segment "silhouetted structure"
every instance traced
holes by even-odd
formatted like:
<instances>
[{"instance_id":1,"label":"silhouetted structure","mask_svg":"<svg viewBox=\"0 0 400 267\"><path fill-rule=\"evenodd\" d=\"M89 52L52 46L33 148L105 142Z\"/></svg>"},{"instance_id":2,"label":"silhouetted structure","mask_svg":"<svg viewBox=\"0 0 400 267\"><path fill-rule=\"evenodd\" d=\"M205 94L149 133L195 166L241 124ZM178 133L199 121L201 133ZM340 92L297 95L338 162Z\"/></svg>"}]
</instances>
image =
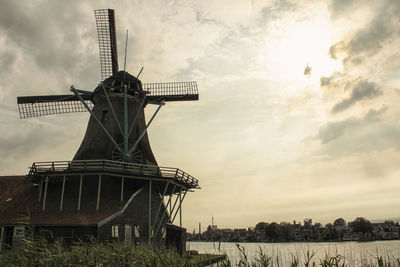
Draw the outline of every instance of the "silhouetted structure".
<instances>
[{"instance_id":1,"label":"silhouetted structure","mask_svg":"<svg viewBox=\"0 0 400 267\"><path fill-rule=\"evenodd\" d=\"M312 242L364 241L383 240L395 240L400 238L400 227L399 222L395 222L390 219L380 223L371 223L366 219L362 217L357 217L354 221L347 224L343 218L336 219L333 224L329 223L324 226L320 223L313 224L311 219L306 218L303 225L295 221L291 224L287 222L275 223L259 222L253 227L249 227L247 229L219 229L210 225L208 226L206 231L192 234L187 233L187 237L188 241L201 240L219 242Z\"/></svg>"},{"instance_id":2,"label":"silhouetted structure","mask_svg":"<svg viewBox=\"0 0 400 267\"><path fill-rule=\"evenodd\" d=\"M18 97L20 117L24 118L63 113L88 111L91 115L84 138L72 161L54 162L37 162L33 163L27 176L0 177L0 240L3 248L16 244L25 230L24 225L28 225L34 235L41 235L50 239L61 237L69 241L93 236L102 239L118 239L126 242L173 243L182 253L184 249L184 239L179 244L176 233L183 232L181 206L188 190L199 188L197 179L179 169L159 166L151 149L147 134L147 129L162 106L169 101L185 101L198 100L197 82L143 83L137 78L124 71L118 71L114 10L108 9L95 11L99 41L102 81L93 92L79 90L71 86L72 95L55 95ZM159 106L146 124L144 109L148 103ZM179 227L172 225L179 213ZM167 236L173 236L172 240L166 242Z\"/></svg>"}]
</instances>

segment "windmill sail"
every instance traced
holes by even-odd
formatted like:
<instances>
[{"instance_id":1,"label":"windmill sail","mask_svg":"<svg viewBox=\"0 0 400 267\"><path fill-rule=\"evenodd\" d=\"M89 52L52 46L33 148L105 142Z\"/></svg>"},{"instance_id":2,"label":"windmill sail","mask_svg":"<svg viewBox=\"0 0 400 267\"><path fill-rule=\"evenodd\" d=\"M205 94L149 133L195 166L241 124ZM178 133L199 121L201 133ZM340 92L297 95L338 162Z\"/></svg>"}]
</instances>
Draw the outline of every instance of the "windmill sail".
<instances>
[{"instance_id":1,"label":"windmill sail","mask_svg":"<svg viewBox=\"0 0 400 267\"><path fill-rule=\"evenodd\" d=\"M97 28L100 55L101 73L102 80L103 80L114 74L118 71L118 66L117 43L116 38L115 15L113 9L101 9L99 10L95 10L95 16Z\"/></svg>"},{"instance_id":2,"label":"windmill sail","mask_svg":"<svg viewBox=\"0 0 400 267\"><path fill-rule=\"evenodd\" d=\"M25 118L43 116L47 115L67 113L80 112L86 112L87 110L79 99L74 95L45 95L43 96L26 96L18 97L17 100L19 110L20 118ZM84 100L87 105L91 108L93 107L93 103L91 102L89 94L82 94L81 96Z\"/></svg>"},{"instance_id":3,"label":"windmill sail","mask_svg":"<svg viewBox=\"0 0 400 267\"><path fill-rule=\"evenodd\" d=\"M194 80L189 82L178 82L156 83L146 83L142 84L143 90L148 91L147 99L153 101L161 100L166 101L185 101L198 100L199 98L197 84Z\"/></svg>"}]
</instances>

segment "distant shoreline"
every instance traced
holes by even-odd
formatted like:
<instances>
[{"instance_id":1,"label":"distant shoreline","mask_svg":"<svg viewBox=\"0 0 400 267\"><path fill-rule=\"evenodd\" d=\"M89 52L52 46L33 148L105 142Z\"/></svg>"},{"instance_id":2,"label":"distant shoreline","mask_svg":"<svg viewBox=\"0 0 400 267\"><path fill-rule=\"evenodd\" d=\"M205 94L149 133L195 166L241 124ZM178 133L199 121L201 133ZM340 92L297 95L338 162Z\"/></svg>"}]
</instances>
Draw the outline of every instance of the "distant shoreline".
<instances>
[{"instance_id":1,"label":"distant shoreline","mask_svg":"<svg viewBox=\"0 0 400 267\"><path fill-rule=\"evenodd\" d=\"M193 242L200 243L198 242L213 243L230 243L234 244L236 243L257 244L279 244L300 243L348 243L352 242L357 243L364 243L381 242L385 242L400 241L400 239L392 239L390 240L370 240L364 241L356 240L336 241L291 241L271 242L266 242L262 241L258 242L257 241L253 242L241 241L236 242L234 241L220 241L200 240L188 240L185 242Z\"/></svg>"}]
</instances>

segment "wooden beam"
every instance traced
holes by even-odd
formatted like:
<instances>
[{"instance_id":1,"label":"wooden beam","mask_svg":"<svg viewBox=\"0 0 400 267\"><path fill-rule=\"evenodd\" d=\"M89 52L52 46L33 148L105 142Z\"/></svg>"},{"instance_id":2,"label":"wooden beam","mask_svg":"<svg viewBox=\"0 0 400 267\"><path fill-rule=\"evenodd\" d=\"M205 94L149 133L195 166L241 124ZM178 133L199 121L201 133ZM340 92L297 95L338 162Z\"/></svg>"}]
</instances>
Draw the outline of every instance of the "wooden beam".
<instances>
[{"instance_id":1,"label":"wooden beam","mask_svg":"<svg viewBox=\"0 0 400 267\"><path fill-rule=\"evenodd\" d=\"M170 216L172 216L173 212L174 214L175 208L175 207L179 198L178 194L175 199L174 205L173 206L171 210L169 211L171 211ZM175 218L174 216L174 219L171 220L171 217L169 222L172 223L173 223L173 222ZM180 195L182 191L182 187L179 192L179 196ZM177 210L175 213L175 217L176 215Z\"/></svg>"},{"instance_id":2,"label":"wooden beam","mask_svg":"<svg viewBox=\"0 0 400 267\"><path fill-rule=\"evenodd\" d=\"M80 211L81 200L82 188L82 184L83 176L81 173L80 178L80 185L79 189L78 204L78 211Z\"/></svg>"},{"instance_id":3,"label":"wooden beam","mask_svg":"<svg viewBox=\"0 0 400 267\"><path fill-rule=\"evenodd\" d=\"M125 178L123 175L121 182L121 199L120 197L121 204L123 202L124 192L124 182Z\"/></svg>"},{"instance_id":4,"label":"wooden beam","mask_svg":"<svg viewBox=\"0 0 400 267\"><path fill-rule=\"evenodd\" d=\"M143 187L141 188L131 195L131 196L127 201L121 210L120 210L108 217L104 219L97 224L98 226L99 227L100 227L114 219L123 214L133 200L143 189Z\"/></svg>"},{"instance_id":5,"label":"wooden beam","mask_svg":"<svg viewBox=\"0 0 400 267\"><path fill-rule=\"evenodd\" d=\"M98 212L99 208L100 201L101 187L102 175L100 173L98 183L98 189L97 202L96 209Z\"/></svg>"},{"instance_id":6,"label":"wooden beam","mask_svg":"<svg viewBox=\"0 0 400 267\"><path fill-rule=\"evenodd\" d=\"M155 227L156 231L155 229L154 235L157 236L158 233L161 226L163 222L163 220L166 214L169 216L168 221L170 221L170 217L172 216L172 212L171 211L169 215L168 212L168 205L170 205L170 209L171 209L172 199L172 193L169 197L169 199L166 205L165 204L165 209L163 210L163 214L162 216L159 224L158 227ZM175 191L176 185L175 185L172 191L173 192Z\"/></svg>"},{"instance_id":7,"label":"wooden beam","mask_svg":"<svg viewBox=\"0 0 400 267\"><path fill-rule=\"evenodd\" d=\"M180 227L182 227L182 199L181 194L180 192L179 197L180 204L179 206L180 220Z\"/></svg>"},{"instance_id":8,"label":"wooden beam","mask_svg":"<svg viewBox=\"0 0 400 267\"><path fill-rule=\"evenodd\" d=\"M39 196L38 201L40 202L41 201L41 197L43 184L43 180L42 179L39 183Z\"/></svg>"},{"instance_id":9,"label":"wooden beam","mask_svg":"<svg viewBox=\"0 0 400 267\"><path fill-rule=\"evenodd\" d=\"M150 179L149 184L149 213L148 220L149 236L149 245L151 245L151 241L152 235L151 237L152 232L151 217L151 204L152 194L151 196L152 188L152 182Z\"/></svg>"},{"instance_id":10,"label":"wooden beam","mask_svg":"<svg viewBox=\"0 0 400 267\"><path fill-rule=\"evenodd\" d=\"M45 181L45 188L43 201L43 205L42 208L44 212L45 209L47 195L48 183L49 178L48 180L48 176L46 176Z\"/></svg>"},{"instance_id":11,"label":"wooden beam","mask_svg":"<svg viewBox=\"0 0 400 267\"><path fill-rule=\"evenodd\" d=\"M160 202L156 215L154 219L154 222L153 229L155 229L159 215L160 210L164 203L164 197L168 188L168 187L170 183L170 181L168 181L165 187L162 195L161 196Z\"/></svg>"},{"instance_id":12,"label":"wooden beam","mask_svg":"<svg viewBox=\"0 0 400 267\"><path fill-rule=\"evenodd\" d=\"M63 203L64 195L65 187L66 177L64 174L63 179L62 189L61 196L60 207L60 211L62 211L63 207Z\"/></svg>"},{"instance_id":13,"label":"wooden beam","mask_svg":"<svg viewBox=\"0 0 400 267\"><path fill-rule=\"evenodd\" d=\"M180 201L179 206L175 212L175 213L171 222L175 222L174 221L177 215L178 211L182 210L181 209L181 206L184 199L186 195L187 191L185 191L183 198L179 197L179 198Z\"/></svg>"}]
</instances>

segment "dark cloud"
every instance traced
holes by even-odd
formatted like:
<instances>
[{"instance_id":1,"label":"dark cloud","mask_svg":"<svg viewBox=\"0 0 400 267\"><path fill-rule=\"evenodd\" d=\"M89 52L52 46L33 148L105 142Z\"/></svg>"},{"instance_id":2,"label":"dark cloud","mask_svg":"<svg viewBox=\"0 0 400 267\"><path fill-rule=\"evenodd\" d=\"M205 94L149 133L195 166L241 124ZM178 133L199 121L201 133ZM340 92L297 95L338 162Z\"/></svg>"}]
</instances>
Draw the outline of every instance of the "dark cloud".
<instances>
[{"instance_id":1,"label":"dark cloud","mask_svg":"<svg viewBox=\"0 0 400 267\"><path fill-rule=\"evenodd\" d=\"M370 109L368 113L363 117L358 119L353 117L349 118L345 120L334 122L329 122L324 125L319 129L318 134L314 138L320 140L322 144L326 144L352 131L375 122L379 122L382 118L383 112L384 114L388 107L382 107L380 110Z\"/></svg>"},{"instance_id":2,"label":"dark cloud","mask_svg":"<svg viewBox=\"0 0 400 267\"><path fill-rule=\"evenodd\" d=\"M329 86L331 82L332 78L333 77L320 77L320 86L323 87Z\"/></svg>"},{"instance_id":3,"label":"dark cloud","mask_svg":"<svg viewBox=\"0 0 400 267\"><path fill-rule=\"evenodd\" d=\"M348 77L345 73L339 72L335 72L330 76L326 77L324 76L320 77L320 86L331 90L336 89L340 89L349 90L353 85L354 81L351 80L351 77Z\"/></svg>"},{"instance_id":4,"label":"dark cloud","mask_svg":"<svg viewBox=\"0 0 400 267\"><path fill-rule=\"evenodd\" d=\"M323 143L321 144L326 144L335 139L343 135L348 129L357 125L358 121L353 118L351 118L343 121L335 122L331 122L326 124L320 128L316 137L318 139Z\"/></svg>"},{"instance_id":5,"label":"dark cloud","mask_svg":"<svg viewBox=\"0 0 400 267\"><path fill-rule=\"evenodd\" d=\"M354 6L357 1L355 0L332 0L330 4L329 5L329 9L331 13L333 19L335 19L338 17L348 13Z\"/></svg>"},{"instance_id":6,"label":"dark cloud","mask_svg":"<svg viewBox=\"0 0 400 267\"><path fill-rule=\"evenodd\" d=\"M342 53L345 49L343 40L333 45L329 48L329 54L333 60L334 59L337 60L338 58L338 54Z\"/></svg>"},{"instance_id":7,"label":"dark cloud","mask_svg":"<svg viewBox=\"0 0 400 267\"><path fill-rule=\"evenodd\" d=\"M93 47L97 46L96 37L96 30L93 18L89 21L86 11L78 1L58 2L60 1L43 1L38 8L26 8L26 3L19 1L6 1L2 3L0 11L0 32L5 38L5 45L11 47L18 49L25 57L32 57L39 68L44 70L57 72L65 75L71 73L90 72L87 67L87 61L95 52L86 44L93 41Z\"/></svg>"},{"instance_id":8,"label":"dark cloud","mask_svg":"<svg viewBox=\"0 0 400 267\"><path fill-rule=\"evenodd\" d=\"M363 29L358 32L357 33L348 44L348 49L350 54L359 54L365 52L372 52L378 50L381 46L382 42L389 38L393 34L395 30L394 28L391 28L390 18L383 16L377 16L374 20Z\"/></svg>"},{"instance_id":9,"label":"dark cloud","mask_svg":"<svg viewBox=\"0 0 400 267\"><path fill-rule=\"evenodd\" d=\"M357 65L362 63L365 56L373 55L381 49L384 43L395 36L399 37L400 33L399 29L400 25L400 21L398 19L398 15L400 12L400 1L393 1L389 0L381 2L379 6L373 6L370 2L360 1L338 1L334 0L331 5L330 8L332 16L337 16L344 10L355 8L358 6L368 5L373 10L375 15L371 21L353 35L331 46L329 50L329 53L332 58L337 59L337 55L342 52L346 52L347 56L344 60L345 63L351 63Z\"/></svg>"},{"instance_id":10,"label":"dark cloud","mask_svg":"<svg viewBox=\"0 0 400 267\"><path fill-rule=\"evenodd\" d=\"M400 11L400 1L395 1L390 0L386 1L382 1L382 4L372 21L361 30L357 32L350 42L349 45L349 50L351 54L355 53L356 54L366 52L373 52L381 48L383 42L389 39L394 35L399 35L400 31L399 30L400 22L398 18Z\"/></svg>"},{"instance_id":11,"label":"dark cloud","mask_svg":"<svg viewBox=\"0 0 400 267\"><path fill-rule=\"evenodd\" d=\"M375 83L366 81L361 81L356 85L355 85L353 89L349 98L343 100L335 105L332 109L332 113L336 113L344 110L347 109L355 104L360 101L366 99L370 99L381 95L384 93L377 87L379 86ZM321 79L321 83L322 85L322 81Z\"/></svg>"},{"instance_id":12,"label":"dark cloud","mask_svg":"<svg viewBox=\"0 0 400 267\"><path fill-rule=\"evenodd\" d=\"M365 121L369 122L378 121L382 118L381 117L387 110L388 109L387 106L384 106L380 108L382 109L374 110L376 109L370 109L366 115L365 114L365 118L364 116Z\"/></svg>"},{"instance_id":13,"label":"dark cloud","mask_svg":"<svg viewBox=\"0 0 400 267\"><path fill-rule=\"evenodd\" d=\"M400 21L397 16L400 12L400 1L382 0L384 1L340 0L332 0L329 9L334 20L341 16L347 17L361 9L363 10L367 8L372 11L372 15L361 28L334 44L329 49L329 54L334 60L343 59L344 70L329 77L320 77L320 86L330 90L345 91L351 90L348 98L342 99L336 102L331 111L334 115L335 114L348 109L359 102L378 97L384 94L383 89L389 87L384 84L380 78L373 75L367 77L364 73L376 73L377 69L371 69L371 67L380 67L373 64L372 60L377 60L380 62L384 62L393 50L394 40L400 37Z\"/></svg>"}]
</instances>

